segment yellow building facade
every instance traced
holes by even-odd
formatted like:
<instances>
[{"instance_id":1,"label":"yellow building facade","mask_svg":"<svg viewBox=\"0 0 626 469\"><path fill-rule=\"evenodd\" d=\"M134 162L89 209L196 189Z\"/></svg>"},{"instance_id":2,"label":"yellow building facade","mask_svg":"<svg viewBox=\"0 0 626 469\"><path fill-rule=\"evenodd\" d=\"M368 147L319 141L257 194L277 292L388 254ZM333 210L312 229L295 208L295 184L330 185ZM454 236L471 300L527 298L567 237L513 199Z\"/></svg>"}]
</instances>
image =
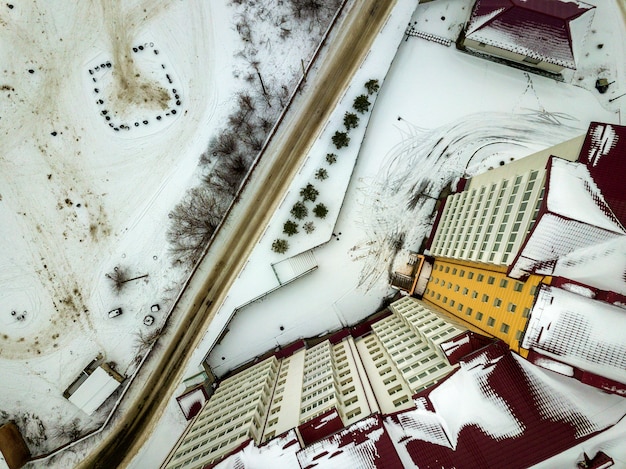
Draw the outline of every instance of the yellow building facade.
<instances>
[{"instance_id":1,"label":"yellow building facade","mask_svg":"<svg viewBox=\"0 0 626 469\"><path fill-rule=\"evenodd\" d=\"M550 283L550 277L536 276L531 275L524 283L506 276L506 267L486 266L481 264L445 259L436 259L433 265L432 273L423 297L423 301L434 305L477 328L489 336L497 337L507 343L511 349L526 357L529 351L521 348L521 343L539 283Z\"/></svg>"}]
</instances>

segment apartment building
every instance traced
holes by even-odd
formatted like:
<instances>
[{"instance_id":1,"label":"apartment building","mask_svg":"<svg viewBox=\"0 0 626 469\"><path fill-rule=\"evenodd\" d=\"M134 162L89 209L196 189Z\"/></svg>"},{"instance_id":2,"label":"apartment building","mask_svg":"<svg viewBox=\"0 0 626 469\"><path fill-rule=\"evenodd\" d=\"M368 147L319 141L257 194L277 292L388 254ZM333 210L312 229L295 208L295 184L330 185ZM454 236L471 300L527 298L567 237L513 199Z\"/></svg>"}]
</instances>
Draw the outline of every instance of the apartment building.
<instances>
[{"instance_id":1,"label":"apartment building","mask_svg":"<svg viewBox=\"0 0 626 469\"><path fill-rule=\"evenodd\" d=\"M432 274L423 297L425 303L434 305L470 324L486 335L499 338L513 350L526 357L528 353L521 345L536 294L541 283L549 284L551 279L533 274L524 282L509 278L504 270L488 270L471 263L464 263L442 259L434 262Z\"/></svg>"},{"instance_id":2,"label":"apartment building","mask_svg":"<svg viewBox=\"0 0 626 469\"><path fill-rule=\"evenodd\" d=\"M432 256L484 264L494 267L508 266L512 263L518 250L537 219L545 191L546 166L551 154L570 161L576 160L585 137L581 136L550 148L473 177L462 192L450 195L447 199L429 249Z\"/></svg>"},{"instance_id":3,"label":"apartment building","mask_svg":"<svg viewBox=\"0 0 626 469\"><path fill-rule=\"evenodd\" d=\"M234 449L250 438L259 444L263 425L266 420L269 402L269 396L274 389L279 363L275 357L271 357L222 382L214 394L201 411L192 421L179 441L176 447L169 455L163 467L168 469L199 468Z\"/></svg>"},{"instance_id":4,"label":"apartment building","mask_svg":"<svg viewBox=\"0 0 626 469\"><path fill-rule=\"evenodd\" d=\"M462 325L455 323L415 298L405 297L391 304L387 314L360 327L345 329L308 346L302 341L222 381L214 394L193 420L162 466L167 469L200 468L215 462L251 439L257 446L296 428L304 441L308 440L304 436L332 419L335 423L329 428L340 429L373 414L389 414L414 407L412 396L446 377L457 365L451 366L439 345L466 331Z\"/></svg>"}]
</instances>

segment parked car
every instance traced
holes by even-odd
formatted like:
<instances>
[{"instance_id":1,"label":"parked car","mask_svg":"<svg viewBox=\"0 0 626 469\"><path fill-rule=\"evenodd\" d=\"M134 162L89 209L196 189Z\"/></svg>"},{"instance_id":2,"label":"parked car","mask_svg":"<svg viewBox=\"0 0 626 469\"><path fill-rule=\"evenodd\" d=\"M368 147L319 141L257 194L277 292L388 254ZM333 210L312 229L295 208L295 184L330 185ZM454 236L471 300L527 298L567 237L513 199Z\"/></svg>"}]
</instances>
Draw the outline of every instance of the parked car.
<instances>
[{"instance_id":1,"label":"parked car","mask_svg":"<svg viewBox=\"0 0 626 469\"><path fill-rule=\"evenodd\" d=\"M122 308L117 308L108 312L108 316L109 318L113 318L118 316L122 314Z\"/></svg>"}]
</instances>

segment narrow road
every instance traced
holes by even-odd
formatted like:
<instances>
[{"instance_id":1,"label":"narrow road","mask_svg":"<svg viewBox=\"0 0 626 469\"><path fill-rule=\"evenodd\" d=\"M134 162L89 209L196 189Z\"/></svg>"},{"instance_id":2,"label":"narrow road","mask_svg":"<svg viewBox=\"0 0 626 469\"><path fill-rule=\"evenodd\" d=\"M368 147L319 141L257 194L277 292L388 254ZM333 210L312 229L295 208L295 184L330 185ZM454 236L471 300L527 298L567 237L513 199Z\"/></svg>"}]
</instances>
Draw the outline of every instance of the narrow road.
<instances>
[{"instance_id":1,"label":"narrow road","mask_svg":"<svg viewBox=\"0 0 626 469\"><path fill-rule=\"evenodd\" d=\"M146 382L144 390L131 408L114 423L115 427L95 450L81 463L80 468L110 468L125 467L146 441L180 382L189 357L199 342L260 237L308 152L374 41L397 0L355 0L349 4L345 19L339 23L335 38L324 55L316 76L311 76L297 107L290 112L267 148L261 161L254 171L251 181L240 196L240 201L231 212L177 306L185 317L180 326L169 340L169 346L161 354L161 361Z\"/></svg>"}]
</instances>

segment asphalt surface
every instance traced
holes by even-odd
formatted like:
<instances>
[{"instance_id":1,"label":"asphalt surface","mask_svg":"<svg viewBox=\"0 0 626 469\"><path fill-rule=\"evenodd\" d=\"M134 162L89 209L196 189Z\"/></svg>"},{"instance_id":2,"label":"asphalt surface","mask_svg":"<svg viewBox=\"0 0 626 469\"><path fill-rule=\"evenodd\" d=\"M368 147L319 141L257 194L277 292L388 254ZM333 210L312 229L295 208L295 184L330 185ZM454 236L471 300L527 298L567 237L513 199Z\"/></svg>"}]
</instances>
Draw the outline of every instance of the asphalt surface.
<instances>
[{"instance_id":1,"label":"asphalt surface","mask_svg":"<svg viewBox=\"0 0 626 469\"><path fill-rule=\"evenodd\" d=\"M114 421L105 438L81 464L80 468L111 468L126 467L147 440L180 382L189 357L197 346L283 197L297 171L353 76L367 54L375 38L384 25L396 0L356 0L348 4L345 18L337 24L334 39L320 58L320 68L309 80L302 96L281 124L251 176L251 181L240 195L238 204L229 215L178 304L176 314L185 315L177 330L168 339L168 346L159 353L160 361L146 381L143 390L133 405Z\"/></svg>"}]
</instances>

